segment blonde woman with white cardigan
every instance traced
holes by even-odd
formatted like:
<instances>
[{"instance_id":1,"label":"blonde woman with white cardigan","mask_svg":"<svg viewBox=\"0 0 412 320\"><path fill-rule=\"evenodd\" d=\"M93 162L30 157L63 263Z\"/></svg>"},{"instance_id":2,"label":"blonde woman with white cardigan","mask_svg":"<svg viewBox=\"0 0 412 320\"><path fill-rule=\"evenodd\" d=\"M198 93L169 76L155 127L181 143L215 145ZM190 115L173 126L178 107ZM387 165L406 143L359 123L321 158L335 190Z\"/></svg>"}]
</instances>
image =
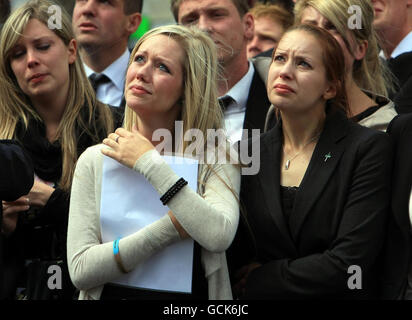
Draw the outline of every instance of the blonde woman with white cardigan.
<instances>
[{"instance_id":1,"label":"blonde woman with white cardigan","mask_svg":"<svg viewBox=\"0 0 412 320\"><path fill-rule=\"evenodd\" d=\"M199 164L198 191L180 183L180 178L163 159L154 146L159 142L152 139L154 130L164 128L173 132L176 119L183 122L183 132L191 128L199 129L206 138L208 129L218 129L222 127L222 114L217 98L216 84L217 74L217 58L213 42L201 31L181 26L165 26L151 30L140 39L132 53L126 79L125 99L127 103L124 126L108 136L101 145L90 148L80 157L76 168L71 197L68 236L68 262L71 278L75 286L81 290L80 299L175 299L231 299L232 295L225 254L234 237L238 225L239 215L238 195L240 186L240 167L230 164ZM100 215L103 155L109 157L142 174L165 200L169 210L163 217L117 242L102 243ZM192 294L179 294L171 292L154 292L150 290L119 287L109 283L119 278L124 271L129 272L169 245L190 237L195 241L192 287ZM214 146L224 151L226 142ZM206 143L200 146L203 151L206 147ZM129 190L136 193L140 190Z\"/></svg>"}]
</instances>

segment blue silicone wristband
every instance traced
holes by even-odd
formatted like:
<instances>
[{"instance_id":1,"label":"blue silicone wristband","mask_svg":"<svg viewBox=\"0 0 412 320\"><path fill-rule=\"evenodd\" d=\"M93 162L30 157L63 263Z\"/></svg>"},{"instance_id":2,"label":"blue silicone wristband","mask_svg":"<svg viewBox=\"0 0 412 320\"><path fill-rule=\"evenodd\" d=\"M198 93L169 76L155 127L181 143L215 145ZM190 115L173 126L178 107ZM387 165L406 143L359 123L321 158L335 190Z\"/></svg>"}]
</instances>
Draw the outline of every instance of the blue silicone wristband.
<instances>
[{"instance_id":1,"label":"blue silicone wristband","mask_svg":"<svg viewBox=\"0 0 412 320\"><path fill-rule=\"evenodd\" d=\"M114 255L120 254L119 253L119 242L120 238L116 239L113 243L113 251Z\"/></svg>"}]
</instances>

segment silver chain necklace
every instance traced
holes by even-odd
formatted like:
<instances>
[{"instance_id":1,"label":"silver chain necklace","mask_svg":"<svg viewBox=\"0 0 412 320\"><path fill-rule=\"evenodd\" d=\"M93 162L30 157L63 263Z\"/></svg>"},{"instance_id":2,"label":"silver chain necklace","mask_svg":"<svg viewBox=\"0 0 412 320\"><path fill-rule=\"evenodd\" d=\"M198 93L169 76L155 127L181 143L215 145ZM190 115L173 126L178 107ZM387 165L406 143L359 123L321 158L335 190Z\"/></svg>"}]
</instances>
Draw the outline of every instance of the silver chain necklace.
<instances>
[{"instance_id":1,"label":"silver chain necklace","mask_svg":"<svg viewBox=\"0 0 412 320\"><path fill-rule=\"evenodd\" d=\"M317 135L316 135L307 142L294 156L286 160L285 165L285 170L288 170L290 166L291 161L295 159L307 146L318 138L319 138L320 134L319 132ZM286 157L286 154L284 149L283 147L283 151Z\"/></svg>"}]
</instances>

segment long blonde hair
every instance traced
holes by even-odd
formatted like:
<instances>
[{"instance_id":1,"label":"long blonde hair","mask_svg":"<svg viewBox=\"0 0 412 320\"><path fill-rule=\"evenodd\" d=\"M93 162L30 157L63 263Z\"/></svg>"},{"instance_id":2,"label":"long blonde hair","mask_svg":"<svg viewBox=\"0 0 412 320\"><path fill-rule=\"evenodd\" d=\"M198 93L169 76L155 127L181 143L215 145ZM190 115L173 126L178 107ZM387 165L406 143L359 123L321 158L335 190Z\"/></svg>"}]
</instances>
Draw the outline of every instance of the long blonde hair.
<instances>
[{"instance_id":1,"label":"long blonde hair","mask_svg":"<svg viewBox=\"0 0 412 320\"><path fill-rule=\"evenodd\" d=\"M309 6L314 8L330 22L335 28L344 41L348 51L352 54L349 40L347 34L349 32L358 44L365 40L369 43L365 57L359 61L355 61L352 72L352 76L358 86L375 94L387 96L387 88L392 86L392 82L389 70L384 66L379 57L379 51L377 35L373 27L374 11L372 3L368 0L298 0L295 6L295 24L300 24L302 19L303 10ZM348 22L352 14L348 12L349 8L355 5L360 7L362 28L348 29Z\"/></svg>"},{"instance_id":2,"label":"long blonde hair","mask_svg":"<svg viewBox=\"0 0 412 320\"><path fill-rule=\"evenodd\" d=\"M223 115L218 101L217 90L218 64L216 49L214 43L206 33L194 27L188 27L177 25L170 25L168 26L162 26L151 30L142 36L136 44L130 58L129 65L131 64L137 51L142 43L148 39L158 35L165 35L177 41L182 48L185 54L182 65L183 73L183 95L180 99L181 107L181 113L180 118L183 122L183 132L193 128L202 131L203 137L207 137L207 129L218 129L223 127ZM124 127L128 130L132 129L133 124L137 124L137 114L130 108L126 104L124 122ZM182 151L184 152L190 142L184 141Z\"/></svg>"},{"instance_id":3,"label":"long blonde hair","mask_svg":"<svg viewBox=\"0 0 412 320\"><path fill-rule=\"evenodd\" d=\"M47 0L31 0L13 12L5 23L1 32L0 43L0 139L11 139L16 138L16 126L21 120L26 130L31 119L44 122L33 107L29 98L21 89L11 68L10 61L12 50L22 35L30 19L36 19L43 23L47 26L50 15L48 11L49 7L56 4ZM81 61L78 57L75 62L69 65L69 87L66 107L58 127L56 137L60 141L62 152L62 174L58 187L69 191L78 155L77 150L77 144L76 127L99 143L98 128L103 128L108 133L113 130L113 122L110 109L97 101L95 94L87 78ZM67 46L74 37L69 16L62 7L61 28L51 29ZM87 107L88 119L83 119L81 113L86 111ZM94 119L98 115L97 123Z\"/></svg>"},{"instance_id":4,"label":"long blonde hair","mask_svg":"<svg viewBox=\"0 0 412 320\"><path fill-rule=\"evenodd\" d=\"M217 80L221 73L221 67L218 62L216 46L213 41L206 33L195 27L190 27L179 25L169 25L155 28L144 34L136 44L129 60L129 67L133 60L135 55L142 43L148 39L158 35L165 35L177 41L184 51L184 57L182 62L183 76L183 94L179 101L181 105L180 118L176 119L183 121L183 134L190 129L198 129L204 136L203 145L199 145L200 141L193 141L196 145L196 150L201 150L205 157L207 147L211 145L215 147L215 155L222 154L226 157L225 160L230 160L232 155L224 133L224 143L218 137L218 141L209 138L208 129L223 130L223 114L218 99ZM207 170L202 181L200 174L198 181L198 188L201 195L203 192L207 176L213 172L225 185L239 202L238 196L231 185L227 184L216 171L211 164L206 161L205 163ZM137 125L137 115L126 103L123 127L130 131L135 123ZM184 141L179 152L185 152L191 141Z\"/></svg>"}]
</instances>

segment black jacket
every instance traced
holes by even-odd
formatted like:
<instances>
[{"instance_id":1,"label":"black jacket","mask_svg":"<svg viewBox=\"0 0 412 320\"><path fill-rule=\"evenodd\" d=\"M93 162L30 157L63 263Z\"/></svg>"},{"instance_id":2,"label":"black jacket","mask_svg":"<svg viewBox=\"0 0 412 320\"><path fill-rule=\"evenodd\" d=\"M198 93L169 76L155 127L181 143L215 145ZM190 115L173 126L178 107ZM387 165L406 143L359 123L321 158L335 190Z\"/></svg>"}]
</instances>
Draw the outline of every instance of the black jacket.
<instances>
[{"instance_id":1,"label":"black jacket","mask_svg":"<svg viewBox=\"0 0 412 320\"><path fill-rule=\"evenodd\" d=\"M390 98L395 102L396 110L400 114L404 113L408 113L412 112L412 51L401 54L395 58L389 60L388 64L389 68L394 75L398 82L398 86L396 86L395 91L390 94Z\"/></svg>"},{"instance_id":2,"label":"black jacket","mask_svg":"<svg viewBox=\"0 0 412 320\"><path fill-rule=\"evenodd\" d=\"M388 236L385 247L385 260L383 276L383 286L382 297L385 299L397 299L402 298L407 284L407 280L411 256L411 225L409 217L409 199L411 194L412 182L412 115L400 115L393 119L389 126L387 131L390 135L393 141L394 147L394 163L392 179L392 192L391 213L388 225Z\"/></svg>"},{"instance_id":3,"label":"black jacket","mask_svg":"<svg viewBox=\"0 0 412 320\"><path fill-rule=\"evenodd\" d=\"M12 140L0 140L0 200L13 201L29 192L33 184L33 180L34 176L33 167L30 160L24 153L22 149ZM0 275L4 274L3 264L4 256L3 258L4 250L4 236L0 233ZM2 297L2 288L4 288L3 278L1 275L0 280L0 300ZM2 206L0 206L0 230L2 223Z\"/></svg>"},{"instance_id":4,"label":"black jacket","mask_svg":"<svg viewBox=\"0 0 412 320\"><path fill-rule=\"evenodd\" d=\"M378 295L377 281L379 270L379 258L385 235L385 228L389 207L389 186L392 150L389 137L384 133L363 127L350 121L340 111L328 115L324 127L296 196L292 212L287 222L283 213L280 192L280 165L283 136L280 123L260 137L260 172L256 175L242 176L241 189L241 200L246 210L247 219L256 242L255 251L250 253L249 261L244 260L243 264L253 261L258 261L263 265L251 272L246 283L245 299L284 299L373 298ZM352 265L360 266L362 273L362 290L349 290L348 283L350 275L347 269ZM238 241L246 243L251 241L237 238L245 235L240 226L240 235L236 236L234 243L235 249ZM248 246L242 246L237 252L238 256L247 256L245 251ZM235 263L239 264L239 259L234 259ZM230 266L232 273L234 268Z\"/></svg>"}]
</instances>

